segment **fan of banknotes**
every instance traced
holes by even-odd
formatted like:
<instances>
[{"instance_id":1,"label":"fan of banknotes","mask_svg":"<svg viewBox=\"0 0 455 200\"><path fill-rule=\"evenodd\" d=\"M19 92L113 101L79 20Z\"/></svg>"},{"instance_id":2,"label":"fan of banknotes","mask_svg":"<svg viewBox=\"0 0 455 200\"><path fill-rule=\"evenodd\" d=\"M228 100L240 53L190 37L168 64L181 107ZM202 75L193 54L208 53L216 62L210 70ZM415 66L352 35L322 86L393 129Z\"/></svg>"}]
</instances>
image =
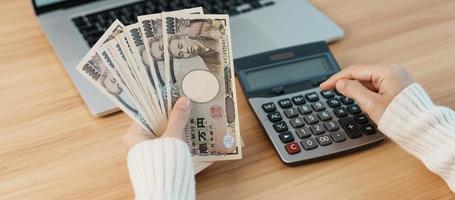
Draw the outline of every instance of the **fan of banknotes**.
<instances>
[{"instance_id":1,"label":"fan of banknotes","mask_svg":"<svg viewBox=\"0 0 455 200\"><path fill-rule=\"evenodd\" d=\"M211 161L241 158L241 143L233 69L233 65L229 19L227 15L205 15L200 7L184 10L139 16L136 24L125 26L117 20L112 24L77 66L77 70L131 118L152 134L159 136L164 132L169 112L177 99L181 96L187 96L192 102L192 108L189 121L186 127L184 138L188 145L195 161Z\"/></svg>"}]
</instances>

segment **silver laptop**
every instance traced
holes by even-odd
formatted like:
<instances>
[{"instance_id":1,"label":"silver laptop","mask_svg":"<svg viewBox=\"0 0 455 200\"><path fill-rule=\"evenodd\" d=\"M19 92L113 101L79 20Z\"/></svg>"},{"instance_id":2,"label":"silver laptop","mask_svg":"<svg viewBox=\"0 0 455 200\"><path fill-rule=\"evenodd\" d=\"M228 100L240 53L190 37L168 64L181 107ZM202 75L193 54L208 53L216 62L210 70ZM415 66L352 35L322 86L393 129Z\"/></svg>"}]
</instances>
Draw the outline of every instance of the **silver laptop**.
<instances>
[{"instance_id":1,"label":"silver laptop","mask_svg":"<svg viewBox=\"0 0 455 200\"><path fill-rule=\"evenodd\" d=\"M102 116L117 111L117 107L86 80L76 72L75 67L80 60L114 20L118 19L126 25L136 22L136 16L145 14L158 13L162 11L175 10L192 7L203 6L205 13L228 13L231 17L231 27L234 57L236 58L285 47L323 40L329 42L334 41L343 37L343 30L306 0L228 0L224 1L206 0L116 0L32 0L35 11L46 35L61 60L92 114L96 116Z\"/></svg>"}]
</instances>

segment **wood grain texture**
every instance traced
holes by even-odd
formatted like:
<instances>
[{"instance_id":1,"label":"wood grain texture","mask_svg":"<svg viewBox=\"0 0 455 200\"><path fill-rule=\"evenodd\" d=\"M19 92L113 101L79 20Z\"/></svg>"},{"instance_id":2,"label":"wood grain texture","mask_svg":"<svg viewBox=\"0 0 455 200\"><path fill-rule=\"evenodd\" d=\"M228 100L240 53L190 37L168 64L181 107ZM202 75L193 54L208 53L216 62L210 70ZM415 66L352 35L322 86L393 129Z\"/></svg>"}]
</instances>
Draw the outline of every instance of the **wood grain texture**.
<instances>
[{"instance_id":1,"label":"wood grain texture","mask_svg":"<svg viewBox=\"0 0 455 200\"><path fill-rule=\"evenodd\" d=\"M122 135L131 122L125 114L119 113L101 118L95 118L91 116L38 25L29 0L4 1L0 5L0 199L132 199L133 195L126 166L126 151L121 142ZM455 199L454 195L440 178L429 171L420 162L389 140L373 148L336 158L295 167L287 167L281 163L248 105L241 89L237 86L242 136L245 143L243 160L218 162L196 176L198 199ZM353 64L396 63L403 65L428 92L436 103L455 109L455 11L455 0L388 0L376 1L354 0L333 1L313 0L314 4L344 28L347 37L329 46L342 68Z\"/></svg>"}]
</instances>

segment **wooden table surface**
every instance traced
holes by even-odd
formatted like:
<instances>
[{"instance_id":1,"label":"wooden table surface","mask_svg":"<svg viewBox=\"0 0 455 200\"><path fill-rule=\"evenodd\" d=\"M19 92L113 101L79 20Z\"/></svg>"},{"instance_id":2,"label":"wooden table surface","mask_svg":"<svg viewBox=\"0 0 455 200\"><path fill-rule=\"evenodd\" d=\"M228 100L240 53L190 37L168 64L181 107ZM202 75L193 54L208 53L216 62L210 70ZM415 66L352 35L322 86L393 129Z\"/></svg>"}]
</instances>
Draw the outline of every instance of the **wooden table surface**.
<instances>
[{"instance_id":1,"label":"wooden table surface","mask_svg":"<svg viewBox=\"0 0 455 200\"><path fill-rule=\"evenodd\" d=\"M133 195L126 166L126 150L120 139L131 121L123 112L100 118L92 117L86 108L38 24L29 1L25 0L4 1L0 6L0 199L132 199ZM367 150L332 159L294 167L287 167L281 163L251 110L237 82L242 137L245 143L243 160L218 162L197 175L197 198L203 199L455 199L454 195L440 178L426 169L421 163L390 140ZM353 0L335 1L313 0L314 4L345 29L347 37L329 46L342 67L360 63L398 63L404 66L429 93L436 103L455 109L455 0L391 0L371 1Z\"/></svg>"}]
</instances>

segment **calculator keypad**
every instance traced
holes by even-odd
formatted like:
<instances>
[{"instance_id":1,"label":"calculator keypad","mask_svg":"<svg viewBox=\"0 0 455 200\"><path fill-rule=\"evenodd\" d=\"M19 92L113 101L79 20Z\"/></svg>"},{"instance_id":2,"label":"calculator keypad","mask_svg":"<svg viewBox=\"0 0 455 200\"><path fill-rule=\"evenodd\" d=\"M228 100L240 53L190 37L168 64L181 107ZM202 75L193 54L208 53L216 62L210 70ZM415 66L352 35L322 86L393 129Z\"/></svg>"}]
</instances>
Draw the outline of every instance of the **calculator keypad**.
<instances>
[{"instance_id":1,"label":"calculator keypad","mask_svg":"<svg viewBox=\"0 0 455 200\"><path fill-rule=\"evenodd\" d=\"M278 138L289 155L293 155L298 154L302 151L316 151L313 149L325 148L328 146L339 143L345 143L350 140L354 140L365 135L372 135L376 133L376 127L370 120L367 115L363 114L360 108L353 99L342 95L334 90L310 92L295 95L280 99L274 102L269 102L262 105L262 109L266 114L268 119L272 124Z\"/></svg>"}]
</instances>

